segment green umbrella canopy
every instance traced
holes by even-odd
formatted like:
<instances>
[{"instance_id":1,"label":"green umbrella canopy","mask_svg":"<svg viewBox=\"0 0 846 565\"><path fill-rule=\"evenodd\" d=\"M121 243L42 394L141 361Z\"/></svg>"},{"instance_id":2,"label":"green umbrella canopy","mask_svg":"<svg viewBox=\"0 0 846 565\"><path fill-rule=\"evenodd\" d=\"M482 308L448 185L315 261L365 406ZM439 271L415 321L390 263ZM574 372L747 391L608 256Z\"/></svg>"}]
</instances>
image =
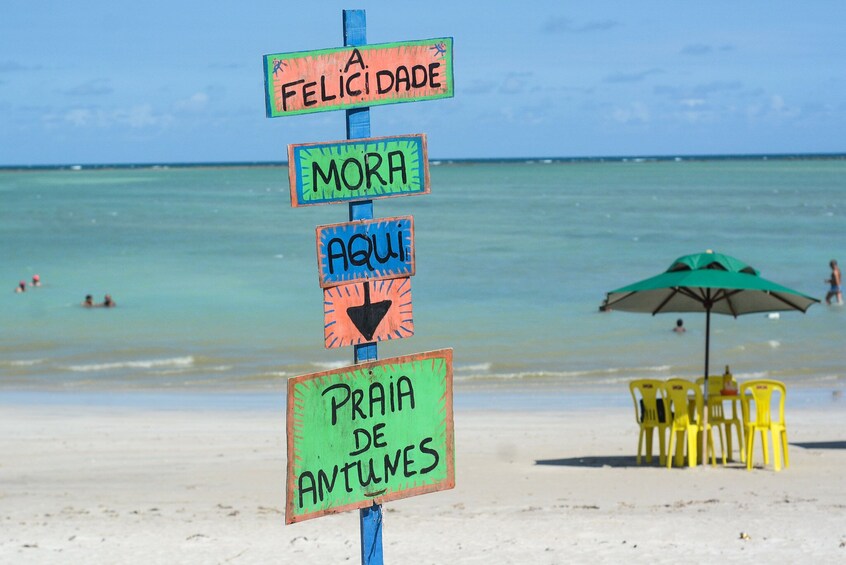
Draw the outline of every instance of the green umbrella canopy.
<instances>
[{"instance_id":1,"label":"green umbrella canopy","mask_svg":"<svg viewBox=\"0 0 846 565\"><path fill-rule=\"evenodd\" d=\"M818 300L763 278L756 269L733 257L718 253L707 252L683 256L676 259L664 273L609 292L603 309L657 314L667 312L710 312L735 316L752 313L796 310L804 312Z\"/></svg>"}]
</instances>

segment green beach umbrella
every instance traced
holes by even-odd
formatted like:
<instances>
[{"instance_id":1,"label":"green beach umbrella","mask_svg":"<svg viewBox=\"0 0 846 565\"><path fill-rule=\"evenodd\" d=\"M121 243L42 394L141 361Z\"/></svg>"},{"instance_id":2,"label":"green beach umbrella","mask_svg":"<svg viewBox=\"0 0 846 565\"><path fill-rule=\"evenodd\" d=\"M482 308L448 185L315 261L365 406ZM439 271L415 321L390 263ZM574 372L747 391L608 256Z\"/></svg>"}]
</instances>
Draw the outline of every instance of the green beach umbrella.
<instances>
[{"instance_id":1,"label":"green beach umbrella","mask_svg":"<svg viewBox=\"0 0 846 565\"><path fill-rule=\"evenodd\" d=\"M819 300L760 277L758 270L731 256L708 251L704 253L688 255L676 259L664 273L609 292L602 309L655 314L697 312L706 313L705 378L709 372L710 313L730 315L735 317L745 314L784 311L805 311Z\"/></svg>"},{"instance_id":2,"label":"green beach umbrella","mask_svg":"<svg viewBox=\"0 0 846 565\"><path fill-rule=\"evenodd\" d=\"M664 273L609 292L601 309L657 314L671 313L701 312L706 314L704 388L707 402L710 338L710 319L712 313L730 315L735 317L745 314L784 311L805 311L819 300L760 277L759 271L735 258L710 251L703 253L691 254L676 259ZM703 448L703 459L706 452Z\"/></svg>"}]
</instances>

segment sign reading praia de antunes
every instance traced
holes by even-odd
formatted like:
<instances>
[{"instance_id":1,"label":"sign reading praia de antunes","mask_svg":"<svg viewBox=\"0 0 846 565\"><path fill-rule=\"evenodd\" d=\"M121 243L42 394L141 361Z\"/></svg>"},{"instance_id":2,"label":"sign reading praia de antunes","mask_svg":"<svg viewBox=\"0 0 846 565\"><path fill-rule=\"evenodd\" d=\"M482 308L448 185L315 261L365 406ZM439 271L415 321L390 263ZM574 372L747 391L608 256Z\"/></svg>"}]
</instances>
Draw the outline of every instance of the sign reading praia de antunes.
<instances>
[{"instance_id":1,"label":"sign reading praia de antunes","mask_svg":"<svg viewBox=\"0 0 846 565\"><path fill-rule=\"evenodd\" d=\"M332 513L361 508L393 500L454 487L454 440L452 394L452 348L386 359L292 378L288 382L287 409L287 478L286 523L292 523Z\"/></svg>"}]
</instances>

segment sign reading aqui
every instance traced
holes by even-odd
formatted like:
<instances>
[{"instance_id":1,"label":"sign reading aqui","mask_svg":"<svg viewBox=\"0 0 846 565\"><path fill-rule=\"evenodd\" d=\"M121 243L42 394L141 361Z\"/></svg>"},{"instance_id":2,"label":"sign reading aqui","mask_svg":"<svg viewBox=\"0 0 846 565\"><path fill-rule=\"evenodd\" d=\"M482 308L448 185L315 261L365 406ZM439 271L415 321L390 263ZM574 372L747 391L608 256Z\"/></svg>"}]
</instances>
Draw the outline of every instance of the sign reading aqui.
<instances>
[{"instance_id":1,"label":"sign reading aqui","mask_svg":"<svg viewBox=\"0 0 846 565\"><path fill-rule=\"evenodd\" d=\"M403 216L320 226L316 228L317 240L317 251L320 286L325 288L358 281L389 279L414 275L415 270L414 237L414 224L412 216Z\"/></svg>"}]
</instances>

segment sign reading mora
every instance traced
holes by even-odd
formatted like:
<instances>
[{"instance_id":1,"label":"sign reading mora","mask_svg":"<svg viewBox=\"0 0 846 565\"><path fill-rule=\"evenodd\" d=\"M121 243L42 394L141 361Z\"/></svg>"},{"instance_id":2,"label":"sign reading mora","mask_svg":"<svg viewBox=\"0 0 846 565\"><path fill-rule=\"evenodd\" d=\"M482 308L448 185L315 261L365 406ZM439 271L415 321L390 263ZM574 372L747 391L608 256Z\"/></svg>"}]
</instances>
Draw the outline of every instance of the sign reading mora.
<instances>
[{"instance_id":1,"label":"sign reading mora","mask_svg":"<svg viewBox=\"0 0 846 565\"><path fill-rule=\"evenodd\" d=\"M312 51L264 55L264 68L267 117L273 117L314 112L452 97L453 91L452 38L433 39L342 47Z\"/></svg>"},{"instance_id":2,"label":"sign reading mora","mask_svg":"<svg viewBox=\"0 0 846 565\"><path fill-rule=\"evenodd\" d=\"M287 409L287 465L286 520L288 524L336 512L345 511L454 487L454 438L452 392L452 348L386 359L292 378L288 382Z\"/></svg>"},{"instance_id":3,"label":"sign reading mora","mask_svg":"<svg viewBox=\"0 0 846 565\"><path fill-rule=\"evenodd\" d=\"M332 203L354 200L373 199L430 193L428 160L425 134L360 139L324 143L294 144L288 146L289 180L292 207Z\"/></svg>"},{"instance_id":4,"label":"sign reading mora","mask_svg":"<svg viewBox=\"0 0 846 565\"><path fill-rule=\"evenodd\" d=\"M414 225L412 216L402 216L320 226L316 229L318 263L320 286L324 288L360 281L389 279L415 275L414 248Z\"/></svg>"}]
</instances>

